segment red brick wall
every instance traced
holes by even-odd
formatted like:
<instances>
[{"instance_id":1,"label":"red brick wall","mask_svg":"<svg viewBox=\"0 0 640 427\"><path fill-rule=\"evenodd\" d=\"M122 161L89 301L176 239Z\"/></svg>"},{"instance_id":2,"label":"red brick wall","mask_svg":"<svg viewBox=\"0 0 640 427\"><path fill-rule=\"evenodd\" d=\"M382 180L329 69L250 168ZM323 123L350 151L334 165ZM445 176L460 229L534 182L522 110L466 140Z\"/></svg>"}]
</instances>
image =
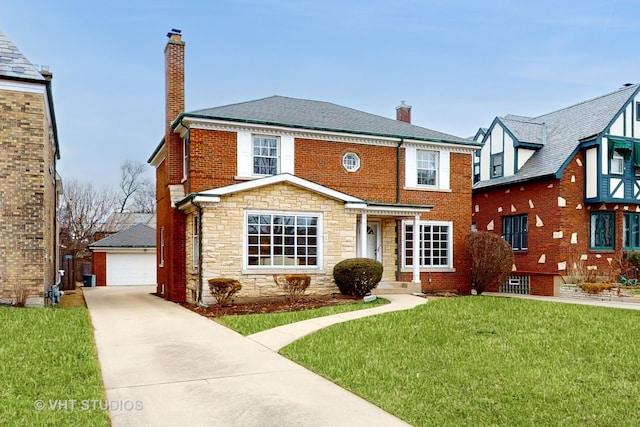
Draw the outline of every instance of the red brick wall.
<instances>
[{"instance_id":1,"label":"red brick wall","mask_svg":"<svg viewBox=\"0 0 640 427\"><path fill-rule=\"evenodd\" d=\"M96 286L106 286L106 252L92 252L92 272L96 277Z\"/></svg>"},{"instance_id":2,"label":"red brick wall","mask_svg":"<svg viewBox=\"0 0 640 427\"><path fill-rule=\"evenodd\" d=\"M237 174L237 138L235 132L218 131L197 129L190 130L189 173L187 193L204 191L210 189L238 183L233 179Z\"/></svg>"},{"instance_id":3,"label":"red brick wall","mask_svg":"<svg viewBox=\"0 0 640 427\"><path fill-rule=\"evenodd\" d=\"M586 255L588 260L581 262L585 266L596 266L599 274L606 274L612 269L608 259L613 258L613 263L622 253L622 239L623 215L625 211L634 212L637 205L610 204L584 205L584 157L582 151L572 159L564 170L561 178L519 184L487 190L475 190L472 204L479 207L479 211L472 214L478 230L486 230L488 222L493 220L495 226L494 233L502 234L502 216L520 214L528 214L529 236L529 250L515 253L515 263L519 271L553 274L566 276L574 263L580 263L580 257ZM595 251L590 249L590 213L599 210L614 211L616 221L616 251ZM547 276L531 276L532 293L540 293L553 294L553 280ZM566 207L558 207L558 197L562 197L566 202ZM558 270L558 264L565 262L569 270ZM541 219L543 226L536 226L536 215ZM554 232L562 232L562 238L554 238ZM571 243L572 236L575 232L577 243ZM546 259L544 263L539 262L543 253ZM511 213L511 206L515 207L516 211ZM503 213L497 212L500 206ZM529 204L529 199L533 204L532 208Z\"/></svg>"}]
</instances>

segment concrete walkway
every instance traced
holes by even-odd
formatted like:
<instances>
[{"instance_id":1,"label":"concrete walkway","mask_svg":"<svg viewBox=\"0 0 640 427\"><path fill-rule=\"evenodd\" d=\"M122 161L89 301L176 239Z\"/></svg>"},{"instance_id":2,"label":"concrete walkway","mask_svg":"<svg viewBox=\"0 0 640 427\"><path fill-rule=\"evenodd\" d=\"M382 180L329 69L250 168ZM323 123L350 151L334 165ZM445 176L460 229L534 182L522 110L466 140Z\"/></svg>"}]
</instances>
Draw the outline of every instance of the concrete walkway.
<instances>
[{"instance_id":1,"label":"concrete walkway","mask_svg":"<svg viewBox=\"0 0 640 427\"><path fill-rule=\"evenodd\" d=\"M247 336L248 338L263 345L271 350L276 351L296 340L323 328L331 325L382 313L401 310L407 310L428 302L426 298L405 294L391 294L380 296L391 303L377 307L316 318L285 325Z\"/></svg>"},{"instance_id":2,"label":"concrete walkway","mask_svg":"<svg viewBox=\"0 0 640 427\"><path fill-rule=\"evenodd\" d=\"M215 322L153 295L154 286L89 288L84 290L93 325L106 395L112 409L110 413L113 426L350 426L403 426L407 424L375 406L270 350L286 340L279 338L248 339ZM293 333L278 332L290 340ZM300 333L309 333L310 329L306 327ZM372 310L379 312L387 305ZM349 319L336 317L336 322Z\"/></svg>"},{"instance_id":3,"label":"concrete walkway","mask_svg":"<svg viewBox=\"0 0 640 427\"><path fill-rule=\"evenodd\" d=\"M627 309L640 310L640 304L620 301L614 301L590 299L548 296L525 295L521 294L510 294L489 292L485 292L481 295L486 296L513 298L519 298L524 299L545 301L550 302L565 303L583 305L596 306Z\"/></svg>"}]
</instances>

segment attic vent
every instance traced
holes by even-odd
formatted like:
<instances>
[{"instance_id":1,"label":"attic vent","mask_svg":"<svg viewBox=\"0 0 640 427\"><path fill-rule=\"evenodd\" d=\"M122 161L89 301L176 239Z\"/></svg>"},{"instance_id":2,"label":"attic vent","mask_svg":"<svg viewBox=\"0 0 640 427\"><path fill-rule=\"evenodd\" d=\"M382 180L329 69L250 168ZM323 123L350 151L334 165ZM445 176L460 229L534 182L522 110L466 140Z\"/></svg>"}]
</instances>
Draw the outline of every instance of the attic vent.
<instances>
[{"instance_id":1,"label":"attic vent","mask_svg":"<svg viewBox=\"0 0 640 427\"><path fill-rule=\"evenodd\" d=\"M633 86L633 83L627 83L623 84L623 87L628 87Z\"/></svg>"}]
</instances>

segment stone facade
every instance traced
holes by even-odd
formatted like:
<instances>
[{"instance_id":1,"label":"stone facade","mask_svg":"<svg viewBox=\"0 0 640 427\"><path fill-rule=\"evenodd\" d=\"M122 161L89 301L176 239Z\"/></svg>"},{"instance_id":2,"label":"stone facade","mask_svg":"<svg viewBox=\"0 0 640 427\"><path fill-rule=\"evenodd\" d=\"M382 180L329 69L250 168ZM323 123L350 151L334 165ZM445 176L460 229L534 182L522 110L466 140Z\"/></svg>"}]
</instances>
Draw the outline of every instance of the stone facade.
<instances>
[{"instance_id":1,"label":"stone facade","mask_svg":"<svg viewBox=\"0 0 640 427\"><path fill-rule=\"evenodd\" d=\"M275 285L272 274L285 274L282 269L259 271L243 270L244 249L241 242L245 229L244 219L246 210L257 211L322 213L323 262L320 268L296 269L290 273L309 274L312 278L311 285L305 294L312 295L327 295L338 291L332 278L333 266L344 259L355 257L356 251L356 215L345 212L344 203L285 183L281 183L223 197L220 203L207 203L202 206L203 301L207 302L211 300L207 282L209 278L229 277L239 280L243 289L236 295L241 298L261 298L287 295L284 291ZM192 208L187 212L186 252L187 250L187 300L194 303L197 296L198 272L193 263L193 216L197 211Z\"/></svg>"},{"instance_id":2,"label":"stone facade","mask_svg":"<svg viewBox=\"0 0 640 427\"><path fill-rule=\"evenodd\" d=\"M46 99L43 84L42 93L21 90L20 86L16 84L16 90L0 90L0 144L2 151L0 158L1 179L0 184L0 301L12 301L18 288L26 288L30 305L43 305L45 288L56 280L57 235L56 230L56 179L55 170L56 146L48 120Z\"/></svg>"}]
</instances>

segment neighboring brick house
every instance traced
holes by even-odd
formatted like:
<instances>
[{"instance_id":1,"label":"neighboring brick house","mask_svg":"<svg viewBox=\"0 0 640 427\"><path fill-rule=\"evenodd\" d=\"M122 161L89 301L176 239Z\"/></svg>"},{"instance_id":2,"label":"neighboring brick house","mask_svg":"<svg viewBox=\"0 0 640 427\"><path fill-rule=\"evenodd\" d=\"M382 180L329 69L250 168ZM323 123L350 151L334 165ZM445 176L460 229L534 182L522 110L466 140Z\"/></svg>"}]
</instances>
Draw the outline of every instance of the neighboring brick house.
<instances>
[{"instance_id":1,"label":"neighboring brick house","mask_svg":"<svg viewBox=\"0 0 640 427\"><path fill-rule=\"evenodd\" d=\"M26 290L28 305L43 305L46 288L58 281L58 228L56 219L58 195L61 191L61 185L56 170L56 162L60 157L51 89L51 73L45 70L39 71L27 60L8 37L0 31L0 144L2 151L0 158L1 179L0 184L0 302L13 301L19 288Z\"/></svg>"},{"instance_id":2,"label":"neighboring brick house","mask_svg":"<svg viewBox=\"0 0 640 427\"><path fill-rule=\"evenodd\" d=\"M547 295L555 294L565 277L580 274L603 276L614 274L624 251L640 249L640 101L638 84L627 84L614 92L533 118L510 115L495 118L489 129L481 129L475 137L484 144L474 160L474 164L473 221L477 229L501 234L513 247L515 253L514 280L510 284L513 291ZM506 283L501 290L509 290Z\"/></svg>"},{"instance_id":3,"label":"neighboring brick house","mask_svg":"<svg viewBox=\"0 0 640 427\"><path fill-rule=\"evenodd\" d=\"M338 292L332 278L333 265L344 259L359 256L376 258L384 265L383 281L391 287L395 281L412 290L443 289L469 292L469 267L463 238L471 230L471 156L479 143L409 124L411 108L403 103L397 108L397 121L325 102L275 96L242 103L189 112L184 112L184 43L178 30L170 32L166 49L166 134L148 161L157 168L157 210L158 292L170 300L195 302L208 298L207 280L214 277L236 277L243 285L240 297L265 297L280 293L271 275L292 272L312 275L312 285L308 293L323 294ZM413 233L416 219L420 225L420 233Z\"/></svg>"}]
</instances>

